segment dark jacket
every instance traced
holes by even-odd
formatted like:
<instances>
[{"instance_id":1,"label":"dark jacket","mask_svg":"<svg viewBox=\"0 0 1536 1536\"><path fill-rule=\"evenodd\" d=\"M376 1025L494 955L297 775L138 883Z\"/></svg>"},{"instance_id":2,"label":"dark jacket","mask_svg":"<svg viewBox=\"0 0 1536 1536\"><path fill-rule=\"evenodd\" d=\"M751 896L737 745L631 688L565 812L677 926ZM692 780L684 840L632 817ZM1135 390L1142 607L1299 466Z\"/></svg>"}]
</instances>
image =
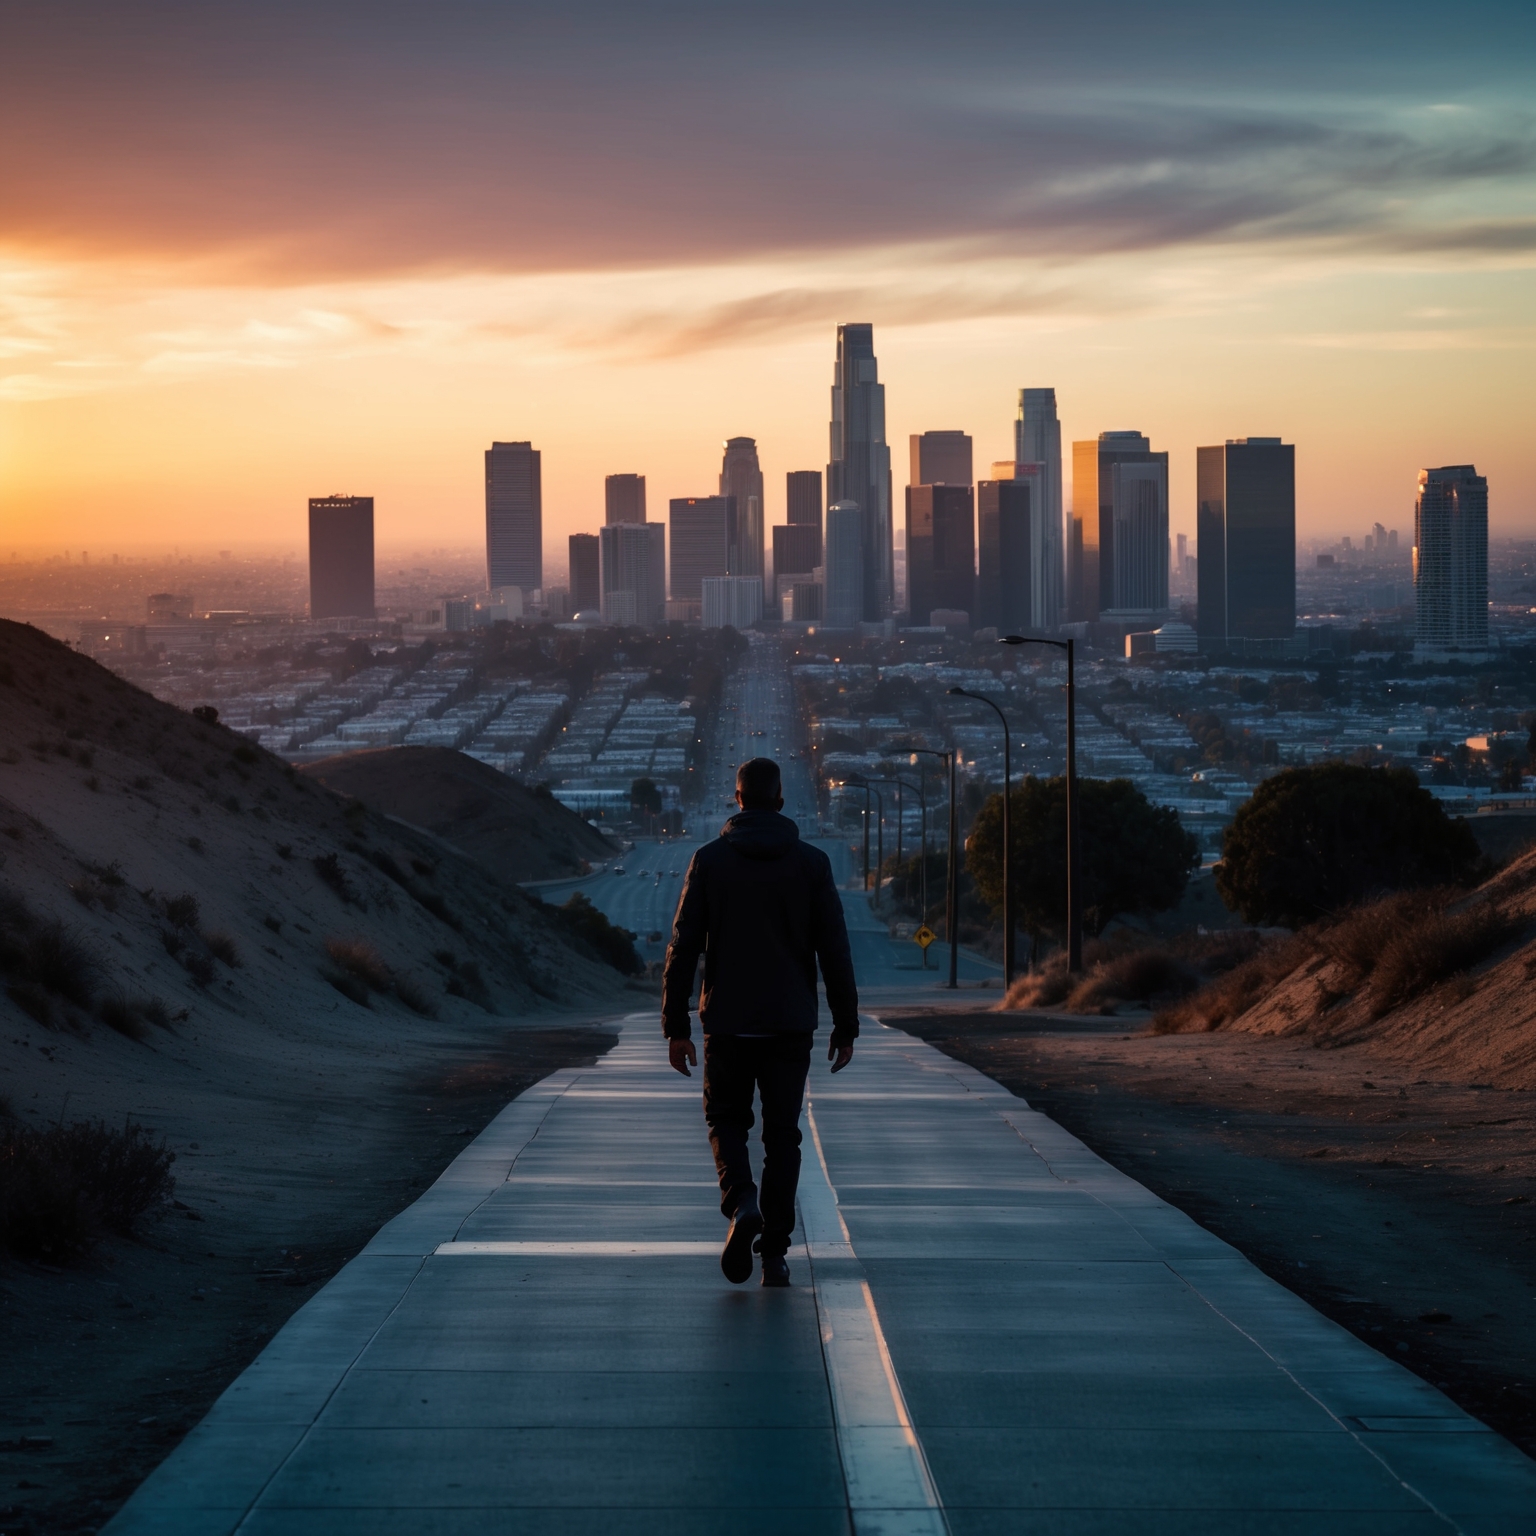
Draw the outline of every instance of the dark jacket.
<instances>
[{"instance_id":1,"label":"dark jacket","mask_svg":"<svg viewBox=\"0 0 1536 1536\"><path fill-rule=\"evenodd\" d=\"M772 1034L815 1031L817 1020L816 970L819 960L836 1042L851 1041L858 1033L856 985L842 908L826 853L800 840L795 822L771 810L745 810L729 819L717 839L696 851L688 869L665 962L662 1029L669 1039L690 1037L688 1005L700 952L706 959L699 1014L705 1033Z\"/></svg>"}]
</instances>

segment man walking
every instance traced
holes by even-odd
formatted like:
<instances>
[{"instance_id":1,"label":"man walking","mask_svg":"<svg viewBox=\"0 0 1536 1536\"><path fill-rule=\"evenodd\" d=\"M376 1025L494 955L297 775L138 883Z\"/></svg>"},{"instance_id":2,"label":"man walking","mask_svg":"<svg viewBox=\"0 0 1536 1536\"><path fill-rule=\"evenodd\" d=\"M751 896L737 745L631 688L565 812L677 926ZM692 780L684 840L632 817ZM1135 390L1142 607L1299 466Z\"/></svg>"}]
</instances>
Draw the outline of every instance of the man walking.
<instances>
[{"instance_id":1,"label":"man walking","mask_svg":"<svg viewBox=\"0 0 1536 1536\"><path fill-rule=\"evenodd\" d=\"M826 853L800 841L796 822L784 816L780 769L771 759L757 758L740 765L735 783L739 813L729 819L718 838L694 854L681 895L665 963L662 1021L672 1067L687 1076L698 1060L687 1009L700 953L706 962L698 1012L705 1037L703 1104L722 1195L721 1210L731 1223L721 1258L722 1272L735 1284L751 1278L755 1238L765 1287L790 1284L786 1255L795 1223L795 1195L801 1161L799 1120L817 1017L817 961L833 1023L829 1055L834 1073L849 1064L858 1030L856 987L842 908ZM753 1180L747 1146L755 1088L761 1099L763 1156L761 1193Z\"/></svg>"}]
</instances>

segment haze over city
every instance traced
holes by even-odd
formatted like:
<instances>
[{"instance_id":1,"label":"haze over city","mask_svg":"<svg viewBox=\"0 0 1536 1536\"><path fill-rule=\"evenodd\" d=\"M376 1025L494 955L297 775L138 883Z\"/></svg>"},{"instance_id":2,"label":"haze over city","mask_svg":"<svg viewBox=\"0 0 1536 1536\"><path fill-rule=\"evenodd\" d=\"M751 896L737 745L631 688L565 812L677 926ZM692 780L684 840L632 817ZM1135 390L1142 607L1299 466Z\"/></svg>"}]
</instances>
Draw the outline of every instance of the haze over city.
<instances>
[{"instance_id":1,"label":"haze over city","mask_svg":"<svg viewBox=\"0 0 1536 1536\"><path fill-rule=\"evenodd\" d=\"M0 168L4 343L0 395L0 551L302 548L307 497L338 491L375 497L380 548L480 542L484 443L526 438L543 449L546 536L553 547L596 520L606 473L646 473L653 502L711 491L724 438L756 437L775 523L784 470L826 463L827 335L845 319L877 326L892 443L933 428L971 432L980 462L1008 457L1017 388L1053 385L1067 441L1132 427L1170 451L1170 526L1194 536L1194 446L1253 433L1297 443L1298 535L1407 524L1419 466L1471 461L1488 477L1494 534L1536 530L1536 448L1526 427L1532 371L1536 156L1527 78L1536 20L1523 4L1352 6L1307 4L1232 19L1220 6L854 8L776 7L772 22L695 6L514 8L273 5L215 20L197 6L9 6L0 27L0 132L25 149Z\"/></svg>"}]
</instances>

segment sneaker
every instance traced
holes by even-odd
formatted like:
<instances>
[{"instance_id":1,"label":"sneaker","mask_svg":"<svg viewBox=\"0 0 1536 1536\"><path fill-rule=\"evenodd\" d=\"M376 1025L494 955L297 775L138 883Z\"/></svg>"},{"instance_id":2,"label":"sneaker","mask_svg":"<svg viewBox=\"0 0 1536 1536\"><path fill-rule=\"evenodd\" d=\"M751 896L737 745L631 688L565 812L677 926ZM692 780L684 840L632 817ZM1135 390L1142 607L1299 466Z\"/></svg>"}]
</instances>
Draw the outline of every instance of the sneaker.
<instances>
[{"instance_id":1,"label":"sneaker","mask_svg":"<svg viewBox=\"0 0 1536 1536\"><path fill-rule=\"evenodd\" d=\"M762 1258L761 1277L761 1285L765 1287L789 1287L791 1283L786 1257L781 1254L763 1254Z\"/></svg>"},{"instance_id":2,"label":"sneaker","mask_svg":"<svg viewBox=\"0 0 1536 1536\"><path fill-rule=\"evenodd\" d=\"M763 1222L756 1199L751 1197L741 1203L733 1216L720 1261L723 1274L733 1284L743 1283L750 1278L753 1267L753 1241L762 1231Z\"/></svg>"}]
</instances>

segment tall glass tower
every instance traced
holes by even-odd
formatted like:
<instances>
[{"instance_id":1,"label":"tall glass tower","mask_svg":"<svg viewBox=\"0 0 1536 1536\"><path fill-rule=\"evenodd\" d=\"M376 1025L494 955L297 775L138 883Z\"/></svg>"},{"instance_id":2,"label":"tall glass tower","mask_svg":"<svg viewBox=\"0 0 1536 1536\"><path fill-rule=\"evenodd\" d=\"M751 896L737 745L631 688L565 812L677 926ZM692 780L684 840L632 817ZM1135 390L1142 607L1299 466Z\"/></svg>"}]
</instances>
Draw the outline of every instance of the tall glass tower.
<instances>
[{"instance_id":1,"label":"tall glass tower","mask_svg":"<svg viewBox=\"0 0 1536 1536\"><path fill-rule=\"evenodd\" d=\"M541 453L526 442L494 442L485 454L487 576L489 589L516 586L526 594L543 587Z\"/></svg>"},{"instance_id":2,"label":"tall glass tower","mask_svg":"<svg viewBox=\"0 0 1536 1536\"><path fill-rule=\"evenodd\" d=\"M754 438L734 437L725 441L719 489L722 496L735 499L735 517L728 533L728 574L735 576L764 576L764 485Z\"/></svg>"},{"instance_id":3,"label":"tall glass tower","mask_svg":"<svg viewBox=\"0 0 1536 1536\"><path fill-rule=\"evenodd\" d=\"M1420 470L1415 515L1414 572L1418 647L1431 651L1450 648L1484 650L1488 643L1487 593L1488 483L1470 464Z\"/></svg>"},{"instance_id":4,"label":"tall glass tower","mask_svg":"<svg viewBox=\"0 0 1536 1536\"><path fill-rule=\"evenodd\" d=\"M1034 531L1037 562L1032 574L1036 598L1036 621L1046 634L1054 633L1062 621L1065 598L1061 434L1054 388L1025 388L1019 390L1018 416L1015 425L1015 461L1023 465L1039 465Z\"/></svg>"},{"instance_id":5,"label":"tall glass tower","mask_svg":"<svg viewBox=\"0 0 1536 1536\"><path fill-rule=\"evenodd\" d=\"M861 509L862 616L865 621L881 621L893 614L894 582L890 484L890 456L885 434L884 386L879 383L871 324L846 324L838 327L830 429L830 451L826 487L828 507L849 502Z\"/></svg>"}]
</instances>

